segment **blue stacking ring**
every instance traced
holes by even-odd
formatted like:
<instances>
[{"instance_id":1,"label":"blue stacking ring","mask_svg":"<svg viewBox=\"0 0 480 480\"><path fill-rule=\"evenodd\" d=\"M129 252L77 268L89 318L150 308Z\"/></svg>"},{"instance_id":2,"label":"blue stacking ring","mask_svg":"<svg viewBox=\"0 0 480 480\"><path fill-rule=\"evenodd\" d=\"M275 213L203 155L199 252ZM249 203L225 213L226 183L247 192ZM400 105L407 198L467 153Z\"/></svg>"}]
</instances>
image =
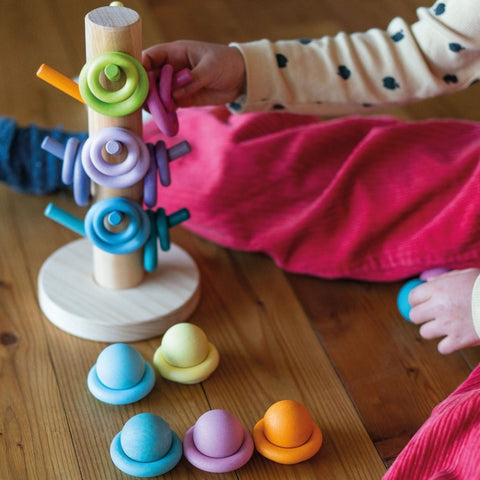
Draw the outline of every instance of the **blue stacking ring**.
<instances>
[{"instance_id":1,"label":"blue stacking ring","mask_svg":"<svg viewBox=\"0 0 480 480\"><path fill-rule=\"evenodd\" d=\"M150 234L148 239L144 247L144 269L148 272L155 271L158 265L157 237L155 228L153 228L155 220L155 214L152 210L147 210L146 212L149 218L149 220L152 226Z\"/></svg>"},{"instance_id":2,"label":"blue stacking ring","mask_svg":"<svg viewBox=\"0 0 480 480\"><path fill-rule=\"evenodd\" d=\"M85 217L85 229L86 235L95 246L107 252L114 254L126 254L141 249L149 237L151 229L149 218L140 205L128 199L120 197L104 199L94 204L88 211ZM105 226L104 222L106 217L113 212L119 212L127 217L129 222L125 230L117 233L109 231Z\"/></svg>"}]
</instances>

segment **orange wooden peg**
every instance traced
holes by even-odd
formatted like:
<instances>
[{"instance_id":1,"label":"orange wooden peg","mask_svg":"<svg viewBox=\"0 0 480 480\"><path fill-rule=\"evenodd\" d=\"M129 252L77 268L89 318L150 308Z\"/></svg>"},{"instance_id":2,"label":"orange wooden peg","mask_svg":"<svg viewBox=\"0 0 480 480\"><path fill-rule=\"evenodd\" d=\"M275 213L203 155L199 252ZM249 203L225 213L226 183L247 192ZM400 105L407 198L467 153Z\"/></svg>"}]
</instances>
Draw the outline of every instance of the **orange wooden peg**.
<instances>
[{"instance_id":1,"label":"orange wooden peg","mask_svg":"<svg viewBox=\"0 0 480 480\"><path fill-rule=\"evenodd\" d=\"M36 74L39 78L79 101L85 104L85 102L82 97L79 90L78 84L74 81L57 71L45 64L42 64L39 68Z\"/></svg>"}]
</instances>

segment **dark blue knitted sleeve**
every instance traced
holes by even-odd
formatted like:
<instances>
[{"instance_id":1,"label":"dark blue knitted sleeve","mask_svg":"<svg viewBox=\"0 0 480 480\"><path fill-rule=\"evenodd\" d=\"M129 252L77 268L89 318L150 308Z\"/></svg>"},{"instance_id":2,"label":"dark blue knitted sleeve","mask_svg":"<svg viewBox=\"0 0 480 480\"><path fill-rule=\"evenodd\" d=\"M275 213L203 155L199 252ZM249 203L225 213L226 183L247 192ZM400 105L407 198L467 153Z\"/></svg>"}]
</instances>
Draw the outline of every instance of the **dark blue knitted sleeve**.
<instances>
[{"instance_id":1,"label":"dark blue knitted sleeve","mask_svg":"<svg viewBox=\"0 0 480 480\"><path fill-rule=\"evenodd\" d=\"M44 129L32 124L27 127L19 127L14 119L7 117L0 117L0 180L15 189L26 193L41 194L49 193L65 187L61 181L61 175L62 161L42 149L41 144L46 135L50 136L64 145L70 136L82 140L86 139L87 134L66 132L62 128L50 129Z\"/></svg>"}]
</instances>

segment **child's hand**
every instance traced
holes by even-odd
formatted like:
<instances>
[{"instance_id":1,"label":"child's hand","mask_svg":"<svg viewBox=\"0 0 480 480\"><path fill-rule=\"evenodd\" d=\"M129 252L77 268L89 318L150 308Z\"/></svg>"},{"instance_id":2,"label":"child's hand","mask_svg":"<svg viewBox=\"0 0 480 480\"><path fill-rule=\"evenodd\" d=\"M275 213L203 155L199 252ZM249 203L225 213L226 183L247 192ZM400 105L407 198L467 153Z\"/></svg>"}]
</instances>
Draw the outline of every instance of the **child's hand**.
<instances>
[{"instance_id":1,"label":"child's hand","mask_svg":"<svg viewBox=\"0 0 480 480\"><path fill-rule=\"evenodd\" d=\"M177 89L173 92L173 96L178 106L182 107L206 105L218 105L233 102L245 89L245 67L242 55L238 49L219 44L191 41L176 41L174 42L155 45L143 51L142 60L144 67L148 70L155 69L168 62L177 71L187 68L191 69L193 81L185 86Z\"/></svg>"},{"instance_id":2,"label":"child's hand","mask_svg":"<svg viewBox=\"0 0 480 480\"><path fill-rule=\"evenodd\" d=\"M411 291L409 297L409 302L412 307L410 311L410 318L413 323L421 325L419 334L426 339L445 337L438 343L438 351L443 354L448 354L465 347L480 345L480 340L474 328L471 306L473 285L480 272L480 269L472 269L452 271L434 278L418 286Z\"/></svg>"}]
</instances>

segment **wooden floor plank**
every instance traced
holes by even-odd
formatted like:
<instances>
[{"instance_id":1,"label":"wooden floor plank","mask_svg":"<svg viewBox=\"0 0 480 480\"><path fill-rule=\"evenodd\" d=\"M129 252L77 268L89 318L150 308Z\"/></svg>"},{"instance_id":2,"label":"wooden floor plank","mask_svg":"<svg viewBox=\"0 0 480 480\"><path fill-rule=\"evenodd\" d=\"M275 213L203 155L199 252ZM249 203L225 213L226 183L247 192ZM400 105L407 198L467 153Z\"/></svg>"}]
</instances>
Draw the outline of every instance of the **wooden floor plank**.
<instances>
[{"instance_id":1,"label":"wooden floor plank","mask_svg":"<svg viewBox=\"0 0 480 480\"><path fill-rule=\"evenodd\" d=\"M0 410L1 414L0 429L1 451L5 456L0 455L0 478L10 479L23 478L65 478L64 474L73 479L80 478L67 415L64 409L61 386L51 359L51 352L43 331L41 315L37 306L36 296L31 279L30 266L25 255L25 244L20 241L20 219L14 214L22 203L19 195L12 195L3 184L0 188L0 203L2 207L2 222L0 230L0 251L5 252L0 257ZM13 213L7 217L5 211Z\"/></svg>"},{"instance_id":2,"label":"wooden floor plank","mask_svg":"<svg viewBox=\"0 0 480 480\"><path fill-rule=\"evenodd\" d=\"M300 276L290 275L289 279L307 314L319 335L321 341L357 407L368 431L385 461L390 463L427 418L433 408L458 386L470 374L470 368L460 353L444 356L438 353L435 341L425 341L418 335L418 327L405 321L397 311L395 298L402 283L382 284L384 285L347 281L329 281Z\"/></svg>"}]
</instances>

